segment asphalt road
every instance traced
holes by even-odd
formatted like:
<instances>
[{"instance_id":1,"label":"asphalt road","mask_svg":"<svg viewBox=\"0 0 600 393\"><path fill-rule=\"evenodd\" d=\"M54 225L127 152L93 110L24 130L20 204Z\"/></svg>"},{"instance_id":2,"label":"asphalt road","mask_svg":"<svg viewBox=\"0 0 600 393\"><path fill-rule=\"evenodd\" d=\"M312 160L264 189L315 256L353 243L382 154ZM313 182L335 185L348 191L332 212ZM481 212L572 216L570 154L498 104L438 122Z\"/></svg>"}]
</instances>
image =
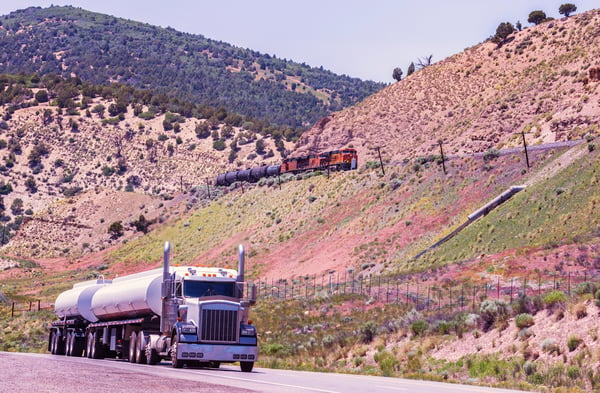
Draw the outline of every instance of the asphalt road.
<instances>
[{"instance_id":1,"label":"asphalt road","mask_svg":"<svg viewBox=\"0 0 600 393\"><path fill-rule=\"evenodd\" d=\"M33 392L37 393L52 392L70 393L105 392L149 393L182 391L189 392L240 392L291 393L314 392L330 393L339 392L365 392L456 393L461 392L482 393L518 392L509 390L488 388L476 386L369 376L295 371L257 368L251 373L241 373L238 367L225 365L218 369L173 369L168 362L155 366L139 365L117 360L95 360L42 354L12 353L0 352L0 393L9 392Z\"/></svg>"}]
</instances>

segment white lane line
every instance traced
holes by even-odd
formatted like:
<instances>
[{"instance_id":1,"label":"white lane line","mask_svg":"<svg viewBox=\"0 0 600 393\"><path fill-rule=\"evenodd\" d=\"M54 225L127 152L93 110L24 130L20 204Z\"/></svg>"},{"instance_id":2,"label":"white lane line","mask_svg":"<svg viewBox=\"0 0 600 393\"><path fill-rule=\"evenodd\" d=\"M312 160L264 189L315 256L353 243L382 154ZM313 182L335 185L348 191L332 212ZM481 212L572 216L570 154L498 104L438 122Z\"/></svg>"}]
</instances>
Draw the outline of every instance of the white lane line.
<instances>
[{"instance_id":1,"label":"white lane line","mask_svg":"<svg viewBox=\"0 0 600 393\"><path fill-rule=\"evenodd\" d=\"M381 385L377 386L377 391L387 390L404 391L408 391L408 389L406 388L392 386L386 385Z\"/></svg>"},{"instance_id":2,"label":"white lane line","mask_svg":"<svg viewBox=\"0 0 600 393\"><path fill-rule=\"evenodd\" d=\"M326 390L321 389L312 387L296 385L286 384L274 382L265 381L257 379L246 378L240 377L236 377L223 375L219 375L218 378L234 380L246 382L252 382L260 384L265 384L269 385L285 387L299 389L306 391L310 391L326 393L339 393L338 391ZM195 375L197 374L214 377L216 375L211 373L196 372L191 373ZM189 371L195 371L194 369Z\"/></svg>"}]
</instances>

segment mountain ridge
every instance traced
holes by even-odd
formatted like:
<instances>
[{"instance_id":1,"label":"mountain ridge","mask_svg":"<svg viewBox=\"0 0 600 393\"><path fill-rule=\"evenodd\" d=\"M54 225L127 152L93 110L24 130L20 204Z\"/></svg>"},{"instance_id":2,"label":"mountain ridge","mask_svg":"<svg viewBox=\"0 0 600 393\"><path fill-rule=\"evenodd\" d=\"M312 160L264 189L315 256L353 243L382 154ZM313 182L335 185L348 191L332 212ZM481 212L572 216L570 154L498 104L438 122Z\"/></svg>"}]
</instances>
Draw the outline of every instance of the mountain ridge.
<instances>
[{"instance_id":1,"label":"mountain ridge","mask_svg":"<svg viewBox=\"0 0 600 393\"><path fill-rule=\"evenodd\" d=\"M156 91L215 107L224 106L230 111L267 120L275 124L304 128L327 113L349 105L380 89L383 84L337 75L331 72L244 49L197 35L179 32L171 28L163 28L70 7L57 7L46 8L32 7L14 12L0 17L0 47L6 53L0 60L0 72L17 73L21 72L46 74L52 72L65 77L76 76L91 83L122 82L141 89L152 88Z\"/></svg>"}]
</instances>

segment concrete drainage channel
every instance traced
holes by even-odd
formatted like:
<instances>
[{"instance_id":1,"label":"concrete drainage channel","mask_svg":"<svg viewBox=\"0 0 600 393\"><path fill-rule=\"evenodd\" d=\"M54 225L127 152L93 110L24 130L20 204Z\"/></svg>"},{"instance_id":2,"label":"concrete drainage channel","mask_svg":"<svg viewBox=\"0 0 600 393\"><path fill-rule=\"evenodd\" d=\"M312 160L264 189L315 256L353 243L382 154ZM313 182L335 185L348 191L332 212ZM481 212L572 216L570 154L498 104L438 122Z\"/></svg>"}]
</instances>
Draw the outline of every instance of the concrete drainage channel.
<instances>
[{"instance_id":1,"label":"concrete drainage channel","mask_svg":"<svg viewBox=\"0 0 600 393\"><path fill-rule=\"evenodd\" d=\"M512 186L492 200L469 215L467 220L449 234L444 237L426 249L417 254L413 259L417 259L424 254L451 239L461 231L479 218L486 215L493 210L511 198L512 196L526 188L525 184L524 185Z\"/></svg>"}]
</instances>

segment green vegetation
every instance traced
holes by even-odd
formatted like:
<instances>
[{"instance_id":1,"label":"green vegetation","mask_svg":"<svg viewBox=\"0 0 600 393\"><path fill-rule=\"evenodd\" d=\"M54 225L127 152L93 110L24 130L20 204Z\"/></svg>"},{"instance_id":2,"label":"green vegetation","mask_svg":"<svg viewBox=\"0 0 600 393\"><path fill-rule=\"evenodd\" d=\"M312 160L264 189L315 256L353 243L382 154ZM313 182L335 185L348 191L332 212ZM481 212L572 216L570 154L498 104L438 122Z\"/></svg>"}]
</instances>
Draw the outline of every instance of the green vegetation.
<instances>
[{"instance_id":1,"label":"green vegetation","mask_svg":"<svg viewBox=\"0 0 600 393\"><path fill-rule=\"evenodd\" d=\"M563 309L566 303L567 298L564 292L560 291L553 291L542 298L548 309L553 310L559 308Z\"/></svg>"},{"instance_id":2,"label":"green vegetation","mask_svg":"<svg viewBox=\"0 0 600 393\"><path fill-rule=\"evenodd\" d=\"M540 10L535 10L530 13L527 21L532 24L537 25L547 20L547 17L544 11Z\"/></svg>"},{"instance_id":3,"label":"green vegetation","mask_svg":"<svg viewBox=\"0 0 600 393\"><path fill-rule=\"evenodd\" d=\"M218 108L224 106L227 110L282 126L294 128L303 128L329 113L351 105L382 88L384 84L336 75L331 72L237 47L201 36L178 32L171 28L162 28L83 10L75 7L30 7L1 17L3 49L9 59L0 65L0 72L68 75L75 74L84 82L98 84L113 79L137 88L150 88L161 95L172 94L179 100L199 102L205 107ZM58 107L69 107L72 103L72 94L57 95ZM117 119L123 108L116 102L114 107L107 108L112 119ZM192 107L179 113L188 117ZM301 88L287 88L293 83ZM167 121L167 128L174 123ZM38 98L45 99L42 92ZM144 117L150 116L151 110Z\"/></svg>"},{"instance_id":4,"label":"green vegetation","mask_svg":"<svg viewBox=\"0 0 600 393\"><path fill-rule=\"evenodd\" d=\"M10 318L10 309L7 307L2 307L0 303L0 351L17 352L28 352L45 353L47 350L48 324L54 317L54 312L47 310L42 311L22 312L18 313L14 318Z\"/></svg>"},{"instance_id":5,"label":"green vegetation","mask_svg":"<svg viewBox=\"0 0 600 393\"><path fill-rule=\"evenodd\" d=\"M569 17L572 13L576 12L577 8L576 4L570 3L563 3L565 4L561 4L559 8L559 12L560 14L566 16L564 17Z\"/></svg>"},{"instance_id":6,"label":"green vegetation","mask_svg":"<svg viewBox=\"0 0 600 393\"><path fill-rule=\"evenodd\" d=\"M527 313L523 313L518 315L515 318L515 325L519 328L521 329L530 327L534 325L534 321L533 316Z\"/></svg>"}]
</instances>

